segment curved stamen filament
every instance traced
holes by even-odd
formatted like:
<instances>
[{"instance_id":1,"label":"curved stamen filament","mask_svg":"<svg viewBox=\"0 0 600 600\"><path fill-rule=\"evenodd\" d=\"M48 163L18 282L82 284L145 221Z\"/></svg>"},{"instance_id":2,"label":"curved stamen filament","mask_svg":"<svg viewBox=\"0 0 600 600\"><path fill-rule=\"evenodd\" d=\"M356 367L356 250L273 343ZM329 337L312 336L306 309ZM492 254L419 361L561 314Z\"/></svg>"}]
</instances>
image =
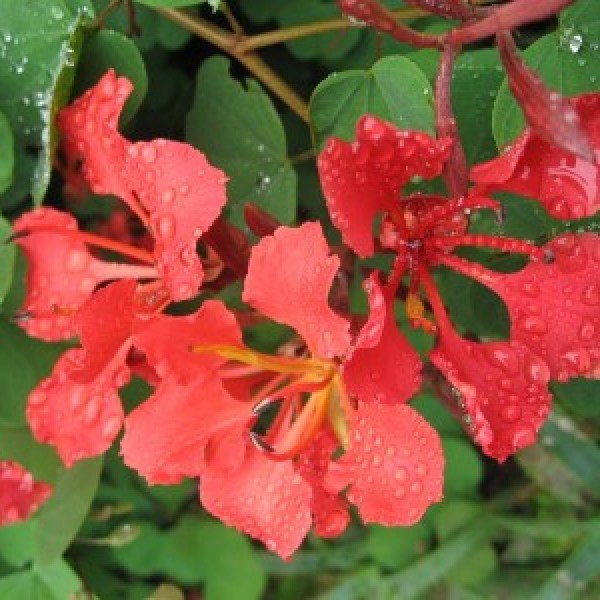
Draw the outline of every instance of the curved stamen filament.
<instances>
[{"instance_id":1,"label":"curved stamen filament","mask_svg":"<svg viewBox=\"0 0 600 600\"><path fill-rule=\"evenodd\" d=\"M216 354L224 358L261 369L283 374L307 376L312 381L324 381L330 377L330 371L334 368L333 364L329 365L323 361L307 358L290 358L278 356L273 356L254 351L247 348L228 345L211 344L201 345L192 346L192 351L198 353L207 352Z\"/></svg>"},{"instance_id":2,"label":"curved stamen filament","mask_svg":"<svg viewBox=\"0 0 600 600\"><path fill-rule=\"evenodd\" d=\"M440 331L449 331L453 330L449 317L435 283L433 279L427 270L421 267L420 274L421 282L429 300Z\"/></svg>"},{"instance_id":3,"label":"curved stamen filament","mask_svg":"<svg viewBox=\"0 0 600 600\"><path fill-rule=\"evenodd\" d=\"M524 254L537 261L543 261L545 258L544 250L531 243L524 241L511 238L493 236L478 234L464 234L453 236L437 236L426 239L425 243L428 248L447 251L451 251L457 247L462 246L470 246L491 248L511 253L517 253Z\"/></svg>"},{"instance_id":4,"label":"curved stamen filament","mask_svg":"<svg viewBox=\"0 0 600 600\"><path fill-rule=\"evenodd\" d=\"M305 449L322 425L325 419L331 393L331 383L312 393L309 400L289 429L278 443L272 446L273 451L269 453L269 457L278 460L286 460L295 456Z\"/></svg>"},{"instance_id":5,"label":"curved stamen filament","mask_svg":"<svg viewBox=\"0 0 600 600\"><path fill-rule=\"evenodd\" d=\"M91 246L108 250L113 251L124 256L146 263L150 265L154 265L155 261L152 254L142 249L133 247L132 246L91 233L68 229L62 227L49 225L45 225L31 229L26 229L21 232L17 232L18 238L20 234L27 235L38 233L54 233L63 235L67 238L82 242Z\"/></svg>"},{"instance_id":6,"label":"curved stamen filament","mask_svg":"<svg viewBox=\"0 0 600 600\"><path fill-rule=\"evenodd\" d=\"M495 211L500 211L502 206L499 202L490 198L482 197L472 197L466 198L462 197L449 201L442 205L434 206L426 215L422 216L419 222L419 232L422 236L439 222L449 219L457 213L473 210L488 209Z\"/></svg>"}]
</instances>

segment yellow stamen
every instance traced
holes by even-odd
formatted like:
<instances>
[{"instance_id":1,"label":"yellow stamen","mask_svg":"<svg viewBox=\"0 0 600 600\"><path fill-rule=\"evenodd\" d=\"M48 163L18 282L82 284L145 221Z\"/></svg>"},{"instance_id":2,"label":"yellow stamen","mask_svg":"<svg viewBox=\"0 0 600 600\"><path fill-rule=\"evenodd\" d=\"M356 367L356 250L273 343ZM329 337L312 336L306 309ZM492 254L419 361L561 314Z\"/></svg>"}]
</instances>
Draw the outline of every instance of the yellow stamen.
<instances>
[{"instance_id":1,"label":"yellow stamen","mask_svg":"<svg viewBox=\"0 0 600 600\"><path fill-rule=\"evenodd\" d=\"M329 379L335 366L328 362L310 358L292 358L268 355L246 348L228 345L208 344L192 346L192 351L198 353L207 352L216 354L224 358L272 372L293 375L301 375L311 381L321 382Z\"/></svg>"}]
</instances>

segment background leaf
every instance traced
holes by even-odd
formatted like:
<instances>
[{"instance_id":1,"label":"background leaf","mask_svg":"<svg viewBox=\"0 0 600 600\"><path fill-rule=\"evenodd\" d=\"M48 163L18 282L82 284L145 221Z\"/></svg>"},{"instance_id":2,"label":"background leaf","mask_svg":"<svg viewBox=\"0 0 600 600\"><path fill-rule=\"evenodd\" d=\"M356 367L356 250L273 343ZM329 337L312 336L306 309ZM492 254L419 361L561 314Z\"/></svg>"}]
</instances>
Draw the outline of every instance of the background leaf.
<instances>
[{"instance_id":1,"label":"background leaf","mask_svg":"<svg viewBox=\"0 0 600 600\"><path fill-rule=\"evenodd\" d=\"M227 213L232 223L244 228L243 207L246 202L252 202L269 212L283 223L288 224L294 222L296 211L296 175L287 156L285 133L278 115L269 98L255 81L248 79L245 87L229 75L229 61L222 57L214 57L204 62L197 75L195 99L186 121L186 139L206 154L211 162L225 171L229 178Z\"/></svg>"},{"instance_id":2,"label":"background leaf","mask_svg":"<svg viewBox=\"0 0 600 600\"><path fill-rule=\"evenodd\" d=\"M366 113L373 114L394 123L402 129L417 129L432 133L434 125L433 110L431 103L432 93L431 87L424 73L409 59L397 56L383 58L375 63L371 69L347 71L330 75L315 88L310 101L310 117L315 147L317 151L321 149L329 136L337 136L347 140L354 139L355 124L359 117Z\"/></svg>"}]
</instances>

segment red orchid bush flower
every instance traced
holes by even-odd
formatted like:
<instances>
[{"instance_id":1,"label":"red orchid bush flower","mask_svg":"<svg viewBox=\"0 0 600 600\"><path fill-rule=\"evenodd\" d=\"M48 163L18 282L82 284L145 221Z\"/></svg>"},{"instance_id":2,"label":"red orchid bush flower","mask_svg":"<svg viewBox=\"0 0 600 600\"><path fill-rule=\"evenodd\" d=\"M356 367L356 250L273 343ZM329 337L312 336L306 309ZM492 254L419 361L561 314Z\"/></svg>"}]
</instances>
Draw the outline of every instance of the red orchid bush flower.
<instances>
[{"instance_id":1,"label":"red orchid bush flower","mask_svg":"<svg viewBox=\"0 0 600 600\"><path fill-rule=\"evenodd\" d=\"M7 189L6 266L19 251L25 266L20 296L0 279L0 297L6 294L7 336L48 357L28 369L19 407L0 412L0 452L0 525L25 536L32 549L56 510L76 515L50 548L35 550L20 563L0 545L0 562L26 570L10 577L37 577L44 564L58 565L71 593L84 589L61 557L70 545L113 548L118 570L148 579L164 573L184 586L194 579L153 557L136 558L135 539L167 539L172 549L189 521L220 528L199 515L199 508L290 562L303 545L330 548L316 538L335 538L342 549L370 531L354 564L377 555L378 526L414 528L422 552L452 530L443 517L455 501L453 476L465 466L449 450L447 409L488 462L483 463L466 441L461 446L485 473L491 491L503 477L530 477L534 483L472 512L460 498L458 528L487 511L473 549L513 534L534 529L501 513L530 501L568 519L587 518L585 502L600 495L593 466L600 453L591 440L596 427L569 413L566 391L590 384L600 376L600 242L596 221L600 205L600 92L543 80L534 68L536 44L522 54L513 35L517 28L550 22L557 15L567 43L556 32L538 40L577 53L584 42L576 27L589 11L588 0L511 1L489 7L485 2L413 0L397 11L377 0L340 0L334 5L350 20L291 30L290 60L348 67L317 85L309 105L255 53L272 38L244 34L232 8L217 2L231 31L212 22L218 18L153 3L148 13L196 34L230 53L310 126L313 150L288 159L283 126L267 96L252 82L241 88L218 57L209 58L198 74L196 95L181 142L182 121L174 123L178 102L189 108L189 85L169 101L157 78L189 80L182 70L171 72L169 40L156 49L148 103L161 107L126 124L142 86L127 66L104 58L91 86L84 56L99 50L114 3L98 13L52 5L49 18L61 21L73 12L72 33L83 27L84 48L71 102L40 92L40 138L32 128L14 135L24 161L4 187L0 152L0 190ZM484 153L472 147L476 116L465 110L458 84L477 61L487 61L484 81L507 77L499 92L468 85L487 98L480 109L493 126L499 149L486 128ZM25 204L20 170L35 142L54 160L55 176L29 173L35 208ZM469 305L470 315L488 311L471 300L474 289L510 320L504 335L490 335L455 307ZM106 523L131 512L143 518L177 490L185 490L173 511L140 528L109 532ZM326 51L349 44L336 60L294 39L340 26L353 42L332 37ZM361 72L347 62L373 45L386 55ZM404 579L383 575L375 595L406 589ZM0 127L21 121L0 93ZM123 2L132 34L140 31L135 4ZM424 15L445 26L420 29L407 21ZM208 567L200 579L215 599L218 595ZM55 84L66 97L73 76L61 75ZM281 5L271 17L282 23L295 22ZM116 598L123 592L120 581L101 584ZM260 597L265 575L261 573L248 597ZM296 166L303 199L295 212ZM96 509L75 538L96 493ZM426 575L412 597L436 583ZM432 50L440 54L437 68L428 67ZM27 27L0 7L13 27ZM434 395L439 406L427 408L422 399ZM129 487L132 501L121 498L121 486ZM471 51L462 49L476 42L489 48ZM76 488L90 496L76 505ZM261 21L249 6L244 19ZM21 71L29 60L10 58ZM557 509L542 494L558 497ZM404 57L406 46L421 50ZM14 33L0 33L9 45Z\"/></svg>"}]
</instances>

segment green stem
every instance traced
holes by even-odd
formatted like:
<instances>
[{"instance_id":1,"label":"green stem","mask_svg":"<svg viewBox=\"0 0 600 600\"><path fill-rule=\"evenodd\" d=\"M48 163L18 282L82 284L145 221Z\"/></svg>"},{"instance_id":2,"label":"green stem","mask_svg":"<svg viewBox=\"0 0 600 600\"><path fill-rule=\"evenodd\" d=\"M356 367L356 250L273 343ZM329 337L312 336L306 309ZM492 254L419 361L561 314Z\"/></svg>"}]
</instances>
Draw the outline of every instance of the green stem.
<instances>
[{"instance_id":1,"label":"green stem","mask_svg":"<svg viewBox=\"0 0 600 600\"><path fill-rule=\"evenodd\" d=\"M309 112L307 103L257 55L253 53L241 53L238 48L241 39L244 39L238 34L232 33L198 17L189 14L181 10L155 7L158 13L190 32L216 46L237 60L243 65L306 123L309 123Z\"/></svg>"}]
</instances>

